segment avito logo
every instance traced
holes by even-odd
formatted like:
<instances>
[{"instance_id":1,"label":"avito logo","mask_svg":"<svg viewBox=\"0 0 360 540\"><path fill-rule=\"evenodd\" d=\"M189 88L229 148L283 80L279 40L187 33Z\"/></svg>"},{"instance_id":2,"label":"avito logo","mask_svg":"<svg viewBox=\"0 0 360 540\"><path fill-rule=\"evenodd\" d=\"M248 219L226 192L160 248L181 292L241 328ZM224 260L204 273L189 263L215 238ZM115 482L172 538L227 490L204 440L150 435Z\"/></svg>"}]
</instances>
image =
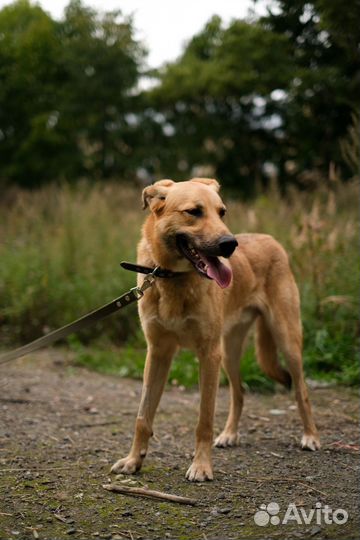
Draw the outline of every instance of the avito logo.
<instances>
[{"instance_id":1,"label":"avito logo","mask_svg":"<svg viewBox=\"0 0 360 540\"><path fill-rule=\"evenodd\" d=\"M269 502L271 503L261 505L259 510L254 515L254 520L255 524L262 527L270 525L285 525L289 523L296 523L300 525L308 525L315 522L317 525L326 524L331 524L342 525L346 523L348 519L348 512L342 508L333 510L330 506L317 502L314 508L307 510L302 507L298 507L293 502L288 505L283 517L280 516L280 505L276 502Z\"/></svg>"}]
</instances>

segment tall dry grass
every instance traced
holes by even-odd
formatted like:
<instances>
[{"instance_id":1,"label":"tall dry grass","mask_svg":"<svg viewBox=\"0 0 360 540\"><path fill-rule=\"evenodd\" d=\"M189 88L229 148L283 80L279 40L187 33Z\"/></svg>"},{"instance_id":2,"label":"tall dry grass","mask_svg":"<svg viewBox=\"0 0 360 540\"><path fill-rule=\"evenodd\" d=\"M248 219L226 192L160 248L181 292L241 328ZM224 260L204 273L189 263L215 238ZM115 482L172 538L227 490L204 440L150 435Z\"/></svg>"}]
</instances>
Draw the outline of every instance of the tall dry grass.
<instances>
[{"instance_id":1,"label":"tall dry grass","mask_svg":"<svg viewBox=\"0 0 360 540\"><path fill-rule=\"evenodd\" d=\"M48 187L35 192L11 191L2 196L0 203L0 335L3 348L23 343L70 321L113 298L133 285L135 276L118 268L122 259L135 260L136 246L144 216L141 210L139 190L119 183L91 184L82 183L76 186ZM281 197L276 187L260 195L252 203L228 200L228 225L233 232L265 232L277 238L288 251L301 293L305 342L303 354L309 375L334 378L347 383L356 382L358 375L356 351L359 280L358 241L358 185L354 181L343 185L335 177L308 192L289 190L286 197ZM122 374L137 375L141 370L143 360L133 351L144 346L138 330L136 308L130 308L86 331L71 342L73 347L84 362L105 369L111 356L110 371L114 367ZM175 378L186 383L196 381L193 359L186 357L186 366L175 366ZM246 359L248 376L256 379L259 375L253 371L251 351ZM97 356L84 349L84 344L96 344L97 351L105 351ZM120 360L117 348L120 344L125 348Z\"/></svg>"},{"instance_id":2,"label":"tall dry grass","mask_svg":"<svg viewBox=\"0 0 360 540\"><path fill-rule=\"evenodd\" d=\"M0 328L2 342L8 344L29 340L47 330L57 327L116 296L133 283L134 276L120 270L119 263L123 258L134 259L141 217L138 202L138 193L128 187L111 185L107 186L82 184L74 188L66 186L60 188L52 186L35 192L18 191L10 193L2 200L0 223ZM134 318L134 311L131 317L120 314L118 318L83 334L84 338L105 332L119 342L126 339Z\"/></svg>"}]
</instances>

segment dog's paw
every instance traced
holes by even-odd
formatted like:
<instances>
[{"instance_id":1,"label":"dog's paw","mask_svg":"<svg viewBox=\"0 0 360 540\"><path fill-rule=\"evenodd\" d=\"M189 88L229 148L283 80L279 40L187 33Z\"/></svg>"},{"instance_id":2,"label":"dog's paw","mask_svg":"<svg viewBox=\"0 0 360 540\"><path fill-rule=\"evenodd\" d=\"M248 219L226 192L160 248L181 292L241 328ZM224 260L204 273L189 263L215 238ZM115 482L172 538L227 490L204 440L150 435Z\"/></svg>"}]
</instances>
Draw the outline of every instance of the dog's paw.
<instances>
[{"instance_id":1,"label":"dog's paw","mask_svg":"<svg viewBox=\"0 0 360 540\"><path fill-rule=\"evenodd\" d=\"M140 470L142 465L142 459L133 457L129 455L129 456L119 460L113 465L111 469L111 473L118 474L120 473L125 474L133 474Z\"/></svg>"},{"instance_id":2,"label":"dog's paw","mask_svg":"<svg viewBox=\"0 0 360 540\"><path fill-rule=\"evenodd\" d=\"M219 447L232 447L236 446L240 444L240 437L238 433L230 432L228 432L224 430L215 440L214 446Z\"/></svg>"},{"instance_id":3,"label":"dog's paw","mask_svg":"<svg viewBox=\"0 0 360 540\"><path fill-rule=\"evenodd\" d=\"M200 463L193 462L186 473L186 479L190 481L196 482L213 481L213 475L212 468L210 463L198 462Z\"/></svg>"},{"instance_id":4,"label":"dog's paw","mask_svg":"<svg viewBox=\"0 0 360 540\"><path fill-rule=\"evenodd\" d=\"M315 451L320 449L321 446L319 437L316 435L310 435L304 434L301 441L301 448L305 450Z\"/></svg>"}]
</instances>

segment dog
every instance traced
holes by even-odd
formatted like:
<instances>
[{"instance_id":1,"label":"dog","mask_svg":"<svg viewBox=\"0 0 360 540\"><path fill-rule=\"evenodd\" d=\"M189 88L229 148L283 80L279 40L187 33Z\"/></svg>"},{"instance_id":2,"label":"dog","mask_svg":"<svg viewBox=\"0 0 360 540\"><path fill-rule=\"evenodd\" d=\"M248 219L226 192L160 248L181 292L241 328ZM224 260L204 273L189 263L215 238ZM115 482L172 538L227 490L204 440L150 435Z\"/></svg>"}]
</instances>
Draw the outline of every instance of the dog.
<instances>
[{"instance_id":1,"label":"dog","mask_svg":"<svg viewBox=\"0 0 360 540\"><path fill-rule=\"evenodd\" d=\"M256 321L256 348L258 363L268 376L289 388L293 382L298 407L304 430L301 445L303 449L316 450L320 448L320 441L312 413L302 367L302 333L299 294L285 251L275 239L266 234L246 234L232 235L223 221L226 208L219 194L220 184L214 179L195 178L182 182L161 180L143 190L143 206L151 211L144 224L138 248L138 263L151 267L159 266L176 273L172 279L157 279L139 303L139 314L148 347L144 372L142 394L135 426L135 432L130 453L112 466L112 472L131 474L140 470L147 451L155 413L166 383L171 361L178 348L185 347L191 349L199 360L200 382L200 410L196 433L195 455L185 477L190 481L213 480L212 457L214 412L221 364L226 372L230 385L230 408L225 427L215 441L217 447L235 446L239 442L238 425L243 405L243 392L238 368L246 335ZM277 352L283 353L288 370L284 369L279 362Z\"/></svg>"}]
</instances>

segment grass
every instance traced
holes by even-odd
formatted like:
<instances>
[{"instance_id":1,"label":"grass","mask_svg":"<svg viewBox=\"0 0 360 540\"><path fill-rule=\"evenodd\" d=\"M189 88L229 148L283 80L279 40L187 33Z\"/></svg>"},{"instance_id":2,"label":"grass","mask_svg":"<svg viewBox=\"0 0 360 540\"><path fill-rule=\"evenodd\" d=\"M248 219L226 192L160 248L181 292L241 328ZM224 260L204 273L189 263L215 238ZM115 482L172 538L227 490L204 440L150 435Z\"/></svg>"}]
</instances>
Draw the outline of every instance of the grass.
<instances>
[{"instance_id":1,"label":"grass","mask_svg":"<svg viewBox=\"0 0 360 540\"><path fill-rule=\"evenodd\" d=\"M50 186L36 192L9 191L2 196L0 203L0 337L3 349L24 343L73 320L119 295L134 284L135 275L120 269L119 262L124 259L135 260L136 246L144 216L140 208L140 190L114 182L105 184L80 183L75 186ZM304 333L304 363L307 376L356 385L359 379L359 367L357 359L359 270L358 251L358 187L356 182L341 183L333 179L306 192L291 190L282 198L275 187L248 203L228 198L228 225L233 232L265 232L273 235L286 247L301 292ZM141 377L146 347L139 326L136 310L133 306L71 338L69 344L77 363L97 370L122 376ZM169 381L189 387L197 383L197 362L189 351L182 351L173 363ZM273 385L260 371L254 359L254 351L251 343L241 363L244 382L252 388L272 389Z\"/></svg>"},{"instance_id":2,"label":"grass","mask_svg":"<svg viewBox=\"0 0 360 540\"><path fill-rule=\"evenodd\" d=\"M146 350L146 346L139 348L139 343L129 344L119 350L110 344L102 347L85 347L74 335L69 340L69 346L75 356L75 361L77 365L107 374L138 379L142 379ZM185 387L191 387L197 384L198 378L198 361L189 350L181 350L173 360L168 380L171 385L177 385ZM254 358L254 348L250 346L246 351L241 362L241 372L244 384L252 390L273 391L275 384L261 372ZM221 383L226 384L226 378L223 372L221 378Z\"/></svg>"}]
</instances>

